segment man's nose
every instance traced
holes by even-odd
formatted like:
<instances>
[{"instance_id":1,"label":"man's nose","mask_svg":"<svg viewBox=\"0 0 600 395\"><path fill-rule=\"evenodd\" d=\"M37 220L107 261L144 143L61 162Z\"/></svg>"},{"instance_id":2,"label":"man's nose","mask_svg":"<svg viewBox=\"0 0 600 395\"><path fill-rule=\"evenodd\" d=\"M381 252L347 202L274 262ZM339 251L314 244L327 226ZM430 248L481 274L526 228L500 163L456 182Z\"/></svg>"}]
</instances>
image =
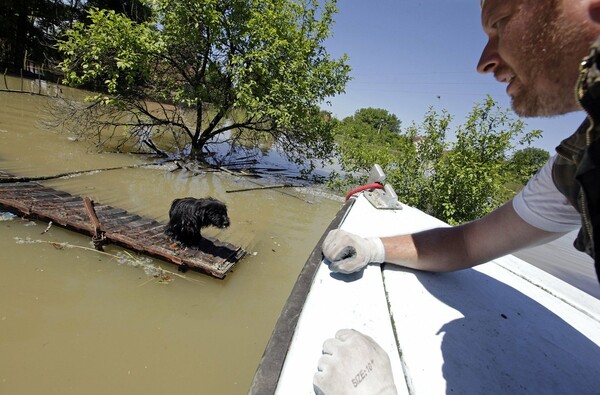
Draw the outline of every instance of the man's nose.
<instances>
[{"instance_id":1,"label":"man's nose","mask_svg":"<svg viewBox=\"0 0 600 395\"><path fill-rule=\"evenodd\" d=\"M495 42L490 39L487 44L484 48L481 55L480 59L477 65L477 71L483 74L493 72L498 66L500 62L500 57L497 50L497 46Z\"/></svg>"}]
</instances>

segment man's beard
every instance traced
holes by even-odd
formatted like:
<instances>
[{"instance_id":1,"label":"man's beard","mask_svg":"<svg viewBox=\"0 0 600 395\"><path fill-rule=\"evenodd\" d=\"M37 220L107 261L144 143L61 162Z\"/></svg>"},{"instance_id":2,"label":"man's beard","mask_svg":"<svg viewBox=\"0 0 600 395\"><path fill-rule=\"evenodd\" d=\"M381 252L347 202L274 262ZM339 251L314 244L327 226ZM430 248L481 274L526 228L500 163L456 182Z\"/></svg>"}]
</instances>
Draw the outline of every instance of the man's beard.
<instances>
[{"instance_id":1,"label":"man's beard","mask_svg":"<svg viewBox=\"0 0 600 395\"><path fill-rule=\"evenodd\" d=\"M584 57L588 49L588 44L582 42L582 26L577 26L563 17L556 3L552 1L548 4L538 7L537 17L523 38L521 48L521 65L529 65L521 77L528 82L512 99L512 108L518 115L526 117L549 116L564 114L578 109L575 92L579 61Z\"/></svg>"}]
</instances>

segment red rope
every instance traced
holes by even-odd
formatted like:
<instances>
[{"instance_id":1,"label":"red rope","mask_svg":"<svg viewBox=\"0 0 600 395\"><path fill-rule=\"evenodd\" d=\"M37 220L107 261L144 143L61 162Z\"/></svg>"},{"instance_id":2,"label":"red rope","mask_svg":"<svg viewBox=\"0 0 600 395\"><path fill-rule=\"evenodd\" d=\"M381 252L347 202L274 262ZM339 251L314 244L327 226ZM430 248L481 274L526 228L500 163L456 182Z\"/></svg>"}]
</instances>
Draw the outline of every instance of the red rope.
<instances>
[{"instance_id":1,"label":"red rope","mask_svg":"<svg viewBox=\"0 0 600 395\"><path fill-rule=\"evenodd\" d=\"M355 188L348 192L345 199L346 201L353 195L365 190L376 189L382 189L385 187L381 184L376 182L374 183L365 185Z\"/></svg>"}]
</instances>

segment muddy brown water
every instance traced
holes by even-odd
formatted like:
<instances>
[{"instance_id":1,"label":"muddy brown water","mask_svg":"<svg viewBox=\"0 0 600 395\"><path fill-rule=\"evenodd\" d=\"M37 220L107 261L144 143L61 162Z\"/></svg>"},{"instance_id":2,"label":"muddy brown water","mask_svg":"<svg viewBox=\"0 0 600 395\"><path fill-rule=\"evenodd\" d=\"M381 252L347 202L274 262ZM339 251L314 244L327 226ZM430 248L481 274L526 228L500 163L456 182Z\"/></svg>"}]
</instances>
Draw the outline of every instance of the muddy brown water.
<instances>
[{"instance_id":1,"label":"muddy brown water","mask_svg":"<svg viewBox=\"0 0 600 395\"><path fill-rule=\"evenodd\" d=\"M178 273L174 265L132 254L123 248L107 247L105 255L94 251L87 237L53 226L44 234L48 224L16 219L0 223L0 394L246 394L274 325L300 271L314 246L341 206L340 200L319 194L313 189L279 189L229 193L225 190L256 187L255 180L218 173L197 175L163 168L138 168L103 172L43 182L48 186L166 222L170 203L177 196L212 196L228 203L232 225L226 230L207 229L209 235L245 248L249 253L223 281L194 272ZM142 164L148 159L133 155L97 153L88 145L60 132L41 128L39 123L44 117L46 98L32 95L0 92L0 169L19 176L52 175L70 171ZM169 282L154 277L158 267L169 271ZM19 88L19 80L10 79Z\"/></svg>"}]
</instances>

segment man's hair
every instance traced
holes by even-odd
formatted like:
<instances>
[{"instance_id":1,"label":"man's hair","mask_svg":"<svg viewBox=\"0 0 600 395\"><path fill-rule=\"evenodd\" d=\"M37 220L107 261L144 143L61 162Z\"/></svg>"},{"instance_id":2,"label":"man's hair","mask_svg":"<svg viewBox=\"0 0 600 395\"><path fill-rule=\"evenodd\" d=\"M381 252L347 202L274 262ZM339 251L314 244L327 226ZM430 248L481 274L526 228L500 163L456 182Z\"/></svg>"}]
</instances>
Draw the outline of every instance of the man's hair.
<instances>
[{"instance_id":1,"label":"man's hair","mask_svg":"<svg viewBox=\"0 0 600 395\"><path fill-rule=\"evenodd\" d=\"M481 9L483 7L485 0L481 0L480 3Z\"/></svg>"}]
</instances>

